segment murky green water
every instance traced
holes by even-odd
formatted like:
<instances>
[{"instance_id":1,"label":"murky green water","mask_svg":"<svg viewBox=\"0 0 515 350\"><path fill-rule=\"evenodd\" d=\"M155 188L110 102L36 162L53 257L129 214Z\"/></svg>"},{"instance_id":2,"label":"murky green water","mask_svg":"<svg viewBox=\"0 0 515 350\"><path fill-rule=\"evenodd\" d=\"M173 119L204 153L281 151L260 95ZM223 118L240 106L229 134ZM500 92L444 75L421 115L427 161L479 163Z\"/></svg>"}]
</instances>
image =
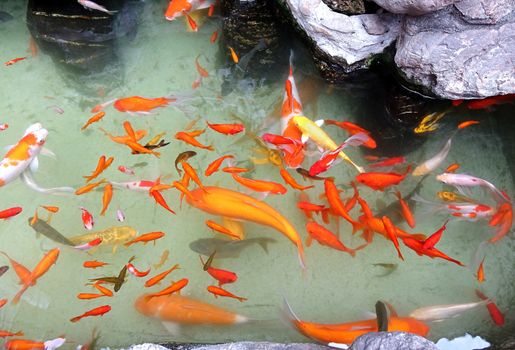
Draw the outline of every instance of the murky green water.
<instances>
[{"instance_id":1,"label":"murky green water","mask_svg":"<svg viewBox=\"0 0 515 350\"><path fill-rule=\"evenodd\" d=\"M422 306L476 301L474 290L478 285L472 271L444 261L420 257L403 246L406 262L398 261L391 243L380 237L355 257L314 243L307 251L307 273L302 277L294 246L275 230L252 224L245 224L246 237L269 237L277 240L266 253L257 245L248 248L237 258L216 260L216 266L236 272L240 279L234 284L225 286L233 293L248 298L244 304L232 299L214 298L204 289L215 281L203 271L197 254L188 248L195 239L216 237L203 223L210 216L184 204L180 210L176 190L165 192L165 198L178 215L170 215L145 193L117 189L105 218L98 215L102 206L101 191L79 196L55 196L35 193L18 180L1 189L2 207L22 206L23 214L0 223L0 248L32 270L47 250L59 245L45 238L37 238L26 222L39 205L55 205L61 208L50 223L66 237L86 233L82 225L79 206L86 207L95 217L95 230L120 225L115 215L118 206L126 213L126 224L140 232L164 231L167 235L155 244L122 246L114 256L109 247L102 247L91 255L62 246L57 264L26 292L19 305L6 304L0 311L0 329L25 331L27 339L45 340L64 334L68 340L81 344L87 340L95 327L101 332L101 346L120 347L143 341L214 342L245 340L306 341L304 337L286 327L279 319L279 309L284 294L302 319L323 323L359 320L380 299L390 301L402 315ZM102 175L113 181L153 180L162 174L177 178L173 163L177 154L192 148L172 138L198 115L212 122L232 122L231 114L242 117L248 129L256 129L272 111L276 101L282 98L287 66L277 67L277 83L253 89L237 90L217 102L222 80L220 57L224 46L209 43L209 36L219 25L216 19L205 22L198 33L188 32L184 21L167 22L162 18L163 4L145 4L135 40L119 40L118 59L104 72L93 78L67 72L43 53L9 67L0 67L0 122L8 122L9 128L1 133L1 147L15 143L31 123L39 122L50 131L46 145L57 155L56 159L41 156L36 179L42 187L69 186L78 187L83 184L82 176L93 171L100 155L114 156L114 164ZM185 277L191 281L182 293L229 309L259 321L232 327L182 327L178 334L170 335L158 321L139 314L132 306L136 297L147 291L143 280L132 276L114 297L86 301L75 298L79 292L95 292L85 284L89 278L116 274L132 255L137 256L136 266L142 270L157 262L165 249L170 250L170 258L158 272L179 262L181 268L152 290L159 290L173 280ZM450 127L463 120L480 118L481 124L456 135L449 157L439 170L454 162L460 163L462 171L488 180L513 195L515 190L493 114L459 110L445 120L449 126L431 134L423 146L407 155L410 163L417 164L435 154L448 138ZM485 308L478 308L460 317L431 325L430 339L462 335L465 331L491 338L514 329L515 315L508 309L515 304L513 238L509 235L499 243L486 247L486 281L482 287L506 314L506 325L502 330L494 326ZM156 97L179 92L197 96L184 113L172 107L161 109L154 116L129 116L109 107L103 120L81 133L80 128L91 115L89 109L102 101L132 95ZM308 114L312 119L331 118L353 121L369 118L371 97L361 90L356 93L351 89L333 89L329 95L323 86L317 102L318 116ZM467 265L479 243L488 238L492 229L484 222L451 221L438 248ZM0 9L14 14L14 20L0 24L1 62L26 55L29 33L24 19L26 6L22 1L0 2ZM135 128L148 130L151 136L164 131L171 144L162 150L161 159L148 155L130 155L126 147L112 142L99 130L99 126L116 135L123 135L123 120L130 120ZM233 143L240 138L206 132L199 140L215 146L216 152L197 150L198 154L190 163L200 171L221 154L233 153L239 161L248 161L255 143L248 141ZM264 200L285 215L305 239L305 217L294 207L299 193L289 188L287 195L269 196ZM429 213L421 208L415 212L418 221L416 232L433 233L445 219L445 215ZM10 299L18 289L17 278L12 269L0 279L0 297ZM227 174L221 172L202 180L207 184L244 191ZM86 318L76 324L68 319L95 307L110 304L113 310L102 317ZM257 166L250 177L282 182L276 168L269 164ZM198 77L193 60L199 53L203 65L211 74L195 92L191 92L191 83ZM363 187L361 193L375 211L377 198L386 203L395 201L393 193L375 192ZM330 171L339 184L348 184L355 175L354 170L341 163ZM350 225L342 221L340 229L342 241L352 248L363 243L359 235L351 236ZM424 183L421 196L433 200L442 187L431 175ZM131 166L139 162L148 162L131 177L116 171L119 165ZM109 262L108 266L94 270L82 268L82 262L94 259ZM399 263L397 270L387 276L372 263ZM398 187L404 193L412 189L419 180L410 177ZM314 203L324 187L317 183L316 189L309 192ZM327 129L336 140L343 140L346 134L333 129ZM350 150L352 157L365 165L359 150ZM297 79L312 66L297 66ZM53 111L52 104L63 108L63 115ZM269 131L279 132L275 124ZM359 216L357 207L351 215Z\"/></svg>"}]
</instances>

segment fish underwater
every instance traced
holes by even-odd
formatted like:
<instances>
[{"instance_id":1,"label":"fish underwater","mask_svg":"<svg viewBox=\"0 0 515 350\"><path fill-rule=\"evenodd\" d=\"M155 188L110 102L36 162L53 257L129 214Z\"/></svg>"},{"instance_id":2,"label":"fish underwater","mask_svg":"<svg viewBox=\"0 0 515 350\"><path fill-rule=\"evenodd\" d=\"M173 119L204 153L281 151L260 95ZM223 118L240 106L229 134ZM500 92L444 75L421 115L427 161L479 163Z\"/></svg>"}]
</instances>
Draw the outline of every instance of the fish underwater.
<instances>
[{"instance_id":1,"label":"fish underwater","mask_svg":"<svg viewBox=\"0 0 515 350\"><path fill-rule=\"evenodd\" d=\"M33 222L34 217L28 218L29 226L35 230L37 234L41 234L55 242L70 246L76 245L70 240L64 236L54 228L45 221L38 218Z\"/></svg>"},{"instance_id":2,"label":"fish underwater","mask_svg":"<svg viewBox=\"0 0 515 350\"><path fill-rule=\"evenodd\" d=\"M189 248L193 251L202 255L209 256L216 251L216 258L236 258L240 256L241 252L255 244L257 244L268 254L268 244L274 243L278 242L276 240L271 238L260 237L258 238L249 238L242 240L231 240L233 241L215 238L204 238L193 241L189 244Z\"/></svg>"},{"instance_id":3,"label":"fish underwater","mask_svg":"<svg viewBox=\"0 0 515 350\"><path fill-rule=\"evenodd\" d=\"M100 238L102 239L102 245L113 245L112 252L115 253L118 245L122 244L136 236L137 230L129 226L115 226L102 230L88 233L71 237L68 239L75 245L79 245L88 243L95 239Z\"/></svg>"}]
</instances>

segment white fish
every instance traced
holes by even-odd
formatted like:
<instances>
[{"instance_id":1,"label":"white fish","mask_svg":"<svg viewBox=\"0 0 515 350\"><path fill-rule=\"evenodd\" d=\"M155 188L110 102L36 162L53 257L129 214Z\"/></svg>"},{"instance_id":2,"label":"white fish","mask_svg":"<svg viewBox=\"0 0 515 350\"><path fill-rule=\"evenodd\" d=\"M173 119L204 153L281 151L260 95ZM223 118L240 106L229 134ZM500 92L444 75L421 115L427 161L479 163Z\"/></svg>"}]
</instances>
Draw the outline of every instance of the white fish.
<instances>
[{"instance_id":1,"label":"white fish","mask_svg":"<svg viewBox=\"0 0 515 350\"><path fill-rule=\"evenodd\" d=\"M444 174L437 175L436 179L444 183L458 188L463 187L474 187L478 186L485 187L491 190L495 194L500 197L504 201L510 201L510 199L506 197L506 195L496 188L493 184L486 180L476 177L465 174L443 173Z\"/></svg>"},{"instance_id":2,"label":"white fish","mask_svg":"<svg viewBox=\"0 0 515 350\"><path fill-rule=\"evenodd\" d=\"M450 151L452 138L451 136L442 149L436 155L429 159L424 162L415 168L412 174L414 176L422 176L427 174L433 171L444 161Z\"/></svg>"},{"instance_id":3,"label":"white fish","mask_svg":"<svg viewBox=\"0 0 515 350\"><path fill-rule=\"evenodd\" d=\"M111 15L115 14L118 11L110 11L108 10L104 7L95 3L95 2L87 0L78 0L78 3L82 5L84 7L91 10L97 10L108 14Z\"/></svg>"},{"instance_id":4,"label":"white fish","mask_svg":"<svg viewBox=\"0 0 515 350\"><path fill-rule=\"evenodd\" d=\"M426 204L434 207L438 211L448 211L451 216L458 218L465 219L470 221L474 221L480 219L488 218L495 213L496 209L490 206L482 204L458 203L459 202L443 203L437 203L426 200L417 194L414 194L411 198L412 200Z\"/></svg>"},{"instance_id":5,"label":"white fish","mask_svg":"<svg viewBox=\"0 0 515 350\"><path fill-rule=\"evenodd\" d=\"M123 222L125 219L125 215L121 209L119 208L118 208L116 213L117 219L118 221Z\"/></svg>"},{"instance_id":6,"label":"white fish","mask_svg":"<svg viewBox=\"0 0 515 350\"><path fill-rule=\"evenodd\" d=\"M60 347L65 343L66 340L67 339L59 337L61 338L57 338L50 340L48 340L44 342L45 348L45 350L52 350L56 349Z\"/></svg>"},{"instance_id":7,"label":"white fish","mask_svg":"<svg viewBox=\"0 0 515 350\"><path fill-rule=\"evenodd\" d=\"M484 305L490 300L484 300L476 302L459 304L437 305L419 308L411 312L408 316L416 319L422 321L438 321L459 316L462 313L482 305Z\"/></svg>"}]
</instances>

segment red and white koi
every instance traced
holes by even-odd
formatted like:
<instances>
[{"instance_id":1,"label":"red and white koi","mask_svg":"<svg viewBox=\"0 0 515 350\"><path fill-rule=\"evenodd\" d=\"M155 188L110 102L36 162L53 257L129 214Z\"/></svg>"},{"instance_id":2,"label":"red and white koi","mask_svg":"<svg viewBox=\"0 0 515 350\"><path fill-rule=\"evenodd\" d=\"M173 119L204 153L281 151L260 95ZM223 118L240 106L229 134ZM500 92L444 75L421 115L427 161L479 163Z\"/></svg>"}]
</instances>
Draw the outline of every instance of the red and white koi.
<instances>
[{"instance_id":1,"label":"red and white koi","mask_svg":"<svg viewBox=\"0 0 515 350\"><path fill-rule=\"evenodd\" d=\"M1 124L0 125L0 131L2 131L6 130L9 126L7 123L3 123Z\"/></svg>"},{"instance_id":2,"label":"red and white koi","mask_svg":"<svg viewBox=\"0 0 515 350\"><path fill-rule=\"evenodd\" d=\"M450 215L454 216L454 217L472 221L479 219L483 219L491 217L495 212L495 208L487 205L482 204L460 203L437 203L426 200L418 195L416 194L412 196L412 199L418 202L424 203L433 207L438 211L448 211Z\"/></svg>"},{"instance_id":3,"label":"red and white koi","mask_svg":"<svg viewBox=\"0 0 515 350\"><path fill-rule=\"evenodd\" d=\"M93 228L94 224L94 220L92 215L86 208L82 207L80 207L80 209L82 213L81 215L84 227L88 230L90 230Z\"/></svg>"},{"instance_id":4,"label":"red and white koi","mask_svg":"<svg viewBox=\"0 0 515 350\"><path fill-rule=\"evenodd\" d=\"M203 9L208 8L214 4L214 0L171 0L165 12L165 16L166 20L171 21L190 12Z\"/></svg>"},{"instance_id":5,"label":"red and white koi","mask_svg":"<svg viewBox=\"0 0 515 350\"><path fill-rule=\"evenodd\" d=\"M133 176L135 175L135 171L133 169L126 167L122 165L120 165L119 167L118 165L118 170L123 173L127 175L131 175Z\"/></svg>"},{"instance_id":6,"label":"red and white koi","mask_svg":"<svg viewBox=\"0 0 515 350\"><path fill-rule=\"evenodd\" d=\"M141 271L137 269L136 268L136 267L130 262L126 264L127 270L128 272L137 277L144 277L148 275L150 273L151 269L151 268L145 271Z\"/></svg>"},{"instance_id":7,"label":"red and white koi","mask_svg":"<svg viewBox=\"0 0 515 350\"><path fill-rule=\"evenodd\" d=\"M125 215L123 211L119 208L118 207L116 214L117 219L119 222L123 222L125 219Z\"/></svg>"},{"instance_id":8,"label":"red and white koi","mask_svg":"<svg viewBox=\"0 0 515 350\"><path fill-rule=\"evenodd\" d=\"M41 151L48 135L48 131L42 127L41 123L35 123L27 128L22 138L8 151L0 162L0 187L4 186L18 178L30 167L37 168L37 157Z\"/></svg>"},{"instance_id":9,"label":"red and white koi","mask_svg":"<svg viewBox=\"0 0 515 350\"><path fill-rule=\"evenodd\" d=\"M156 182L155 181L145 180L140 180L140 181L118 182L109 181L114 186L118 188L128 189L133 191L142 192L146 192L148 193L150 188L156 184Z\"/></svg>"}]
</instances>

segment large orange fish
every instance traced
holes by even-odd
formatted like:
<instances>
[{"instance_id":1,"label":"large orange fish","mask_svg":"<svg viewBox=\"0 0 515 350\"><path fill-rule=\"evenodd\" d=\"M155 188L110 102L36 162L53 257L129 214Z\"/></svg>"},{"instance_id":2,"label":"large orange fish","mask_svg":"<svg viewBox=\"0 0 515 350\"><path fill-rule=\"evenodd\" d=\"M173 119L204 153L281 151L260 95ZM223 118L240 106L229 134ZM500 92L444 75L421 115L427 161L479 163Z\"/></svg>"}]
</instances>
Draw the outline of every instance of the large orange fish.
<instances>
[{"instance_id":1,"label":"large orange fish","mask_svg":"<svg viewBox=\"0 0 515 350\"><path fill-rule=\"evenodd\" d=\"M170 295L158 297L148 298L148 295L142 295L136 300L135 305L136 310L145 316L155 318L161 321L165 327L171 331L175 330L177 324L182 325L232 325L247 322L248 318L207 303L190 298L178 295Z\"/></svg>"},{"instance_id":2,"label":"large orange fish","mask_svg":"<svg viewBox=\"0 0 515 350\"><path fill-rule=\"evenodd\" d=\"M352 219L346 210L345 207L340 198L338 189L334 183L334 178L326 178L324 181L325 195L331 207L337 214L341 216L351 224L353 228L353 234L359 227L359 223Z\"/></svg>"},{"instance_id":3,"label":"large orange fish","mask_svg":"<svg viewBox=\"0 0 515 350\"><path fill-rule=\"evenodd\" d=\"M373 319L360 321L337 324L323 324L304 321L298 318L294 313L285 299L285 314L295 329L307 337L324 344L334 343L343 344L351 344L354 340L360 336L370 332L378 332L377 320ZM429 327L422 322L410 317L404 317L390 316L388 322L388 332L404 332L413 333L418 335L424 337L429 333Z\"/></svg>"},{"instance_id":4,"label":"large orange fish","mask_svg":"<svg viewBox=\"0 0 515 350\"><path fill-rule=\"evenodd\" d=\"M241 193L231 190L223 188L211 186L206 186L204 190L200 189L196 189L190 192L186 197L187 202L191 205L210 214L225 217L236 220L242 220L249 221L274 228L280 232L293 242L297 247L300 262L302 267L305 267L304 258L304 252L301 239L299 235L289 221L273 208L263 202Z\"/></svg>"},{"instance_id":5,"label":"large orange fish","mask_svg":"<svg viewBox=\"0 0 515 350\"><path fill-rule=\"evenodd\" d=\"M246 178L240 176L233 172L232 176L235 181L244 186L252 190L259 192L266 192L274 194L284 194L288 191L284 186L278 183L270 181L259 180Z\"/></svg>"},{"instance_id":6,"label":"large orange fish","mask_svg":"<svg viewBox=\"0 0 515 350\"><path fill-rule=\"evenodd\" d=\"M22 288L15 296L12 300L12 304L17 304L23 294L30 286L35 284L38 278L39 278L43 275L49 270L51 266L55 264L58 258L60 252L59 248L54 248L47 253L36 266L31 272L30 275L24 283L23 282Z\"/></svg>"},{"instance_id":7,"label":"large orange fish","mask_svg":"<svg viewBox=\"0 0 515 350\"><path fill-rule=\"evenodd\" d=\"M342 251L348 253L354 257L357 249L352 249L345 246L334 233L331 232L324 227L320 225L315 222L310 222L306 225L306 229L309 235L306 241L306 245L309 247L313 239L320 243L322 245L330 247L334 249Z\"/></svg>"}]
</instances>

